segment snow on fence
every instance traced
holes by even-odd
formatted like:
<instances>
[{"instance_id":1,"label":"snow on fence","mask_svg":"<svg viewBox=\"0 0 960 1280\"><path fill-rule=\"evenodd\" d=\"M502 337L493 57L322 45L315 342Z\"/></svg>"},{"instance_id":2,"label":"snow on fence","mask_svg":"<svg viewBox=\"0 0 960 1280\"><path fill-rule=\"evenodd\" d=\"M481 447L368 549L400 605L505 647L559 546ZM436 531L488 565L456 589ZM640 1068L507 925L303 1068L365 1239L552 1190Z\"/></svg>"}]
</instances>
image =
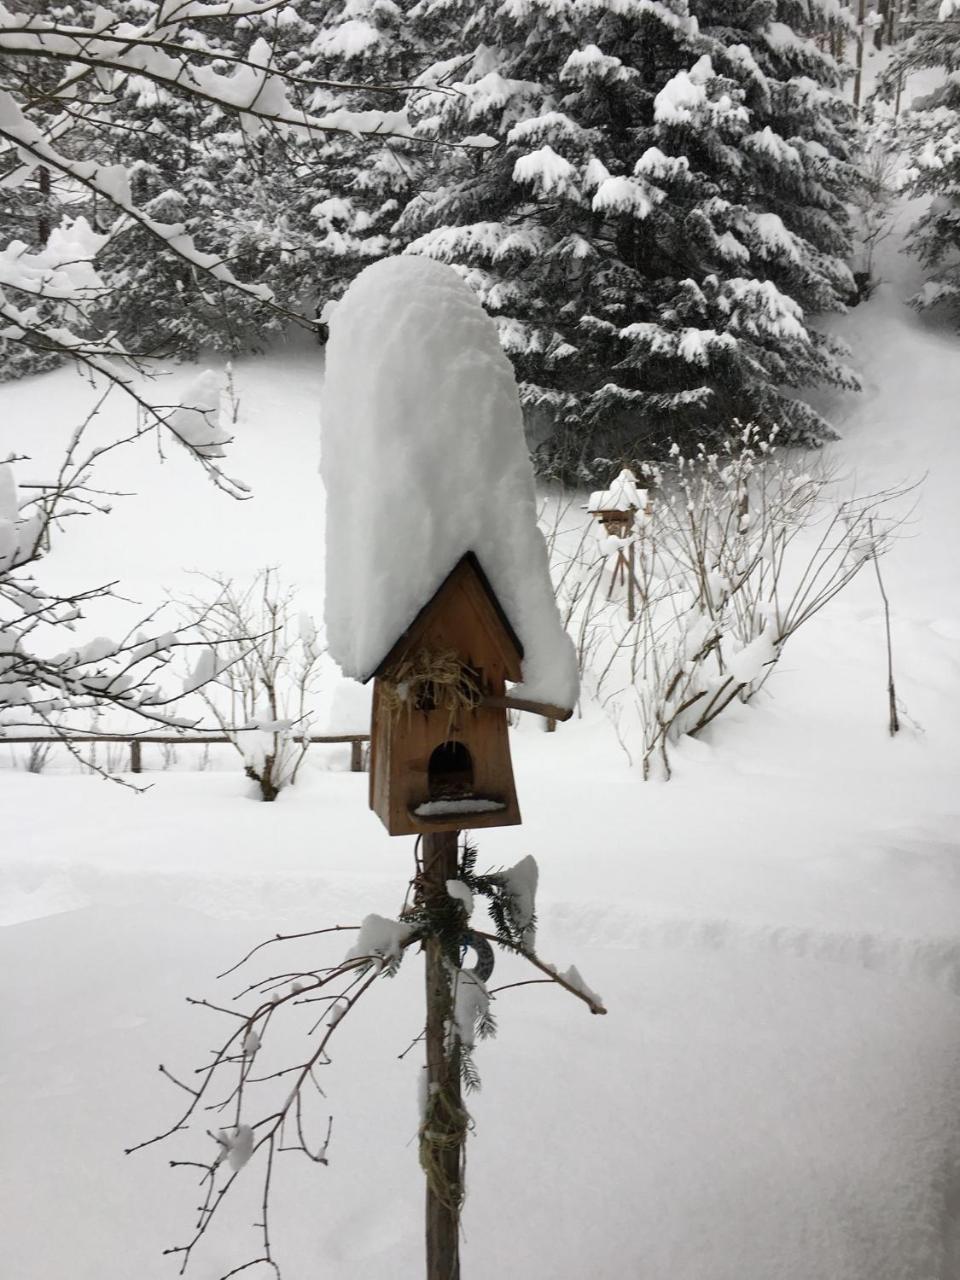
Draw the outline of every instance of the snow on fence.
<instances>
[{"instance_id":1,"label":"snow on fence","mask_svg":"<svg viewBox=\"0 0 960 1280\"><path fill-rule=\"evenodd\" d=\"M172 735L76 734L68 732L63 735L21 736L14 737L0 736L0 745L23 746L59 745L67 742L71 744L112 743L128 744L130 748L130 772L136 774L143 772L142 747L146 745L202 746L231 744L233 739L226 735L198 735L192 736ZM355 734L311 735L305 740L311 744L351 744L351 772L364 772L364 744L369 742L369 733ZM303 736L297 736L293 741L304 742Z\"/></svg>"}]
</instances>

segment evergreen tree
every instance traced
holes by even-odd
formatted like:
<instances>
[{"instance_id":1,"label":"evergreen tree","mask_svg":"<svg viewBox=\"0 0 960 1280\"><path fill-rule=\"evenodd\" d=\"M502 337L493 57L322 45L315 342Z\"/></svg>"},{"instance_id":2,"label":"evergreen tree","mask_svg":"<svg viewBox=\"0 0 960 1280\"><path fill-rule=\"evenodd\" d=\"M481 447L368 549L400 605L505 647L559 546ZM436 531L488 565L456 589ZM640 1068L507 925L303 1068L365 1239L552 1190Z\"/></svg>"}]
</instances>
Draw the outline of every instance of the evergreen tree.
<instances>
[{"instance_id":1,"label":"evergreen tree","mask_svg":"<svg viewBox=\"0 0 960 1280\"><path fill-rule=\"evenodd\" d=\"M19 244L29 251L43 250L50 234L69 210L74 217L84 212L85 206L74 191L69 191L58 174L41 165L20 179L23 161L14 151L6 151L0 158L0 245ZM55 367L61 361L57 354L25 342L13 341L0 334L0 381L11 380ZM44 101L42 93L57 81L52 68L35 68L27 58L8 57L5 70L13 83L28 83L38 90L37 115L49 125L51 114ZM80 3L56 6L55 12L62 21L76 23L91 6ZM20 0L19 10L26 15L43 14L49 8L44 0ZM41 306L45 320L52 323L57 319L59 309L51 301L44 301Z\"/></svg>"},{"instance_id":2,"label":"evergreen tree","mask_svg":"<svg viewBox=\"0 0 960 1280\"><path fill-rule=\"evenodd\" d=\"M812 442L830 434L829 427L795 392L815 383L855 384L833 343L810 327L810 313L843 307L853 285L843 259L849 238L843 196L856 179L852 117L837 95L840 71L813 41L816 5L704 0L491 0L469 5L453 0L421 0L412 13L427 38L444 39L449 54L435 74L449 74L458 50L470 50L453 94L435 94L424 103L422 127L426 135L486 134L500 146L446 163L441 180L410 202L399 223L411 249L458 265L498 320L504 344L514 361L543 467L567 474L605 472L612 458L644 456L676 439L718 440L736 417L780 428L793 441Z\"/></svg>"},{"instance_id":3,"label":"evergreen tree","mask_svg":"<svg viewBox=\"0 0 960 1280\"><path fill-rule=\"evenodd\" d=\"M118 157L130 172L133 197L148 215L166 224L180 224L200 250L228 262L236 277L253 282L267 280L281 304L292 305L290 290L276 269L295 249L282 193L289 148L254 121L244 121L220 108L170 93L150 81L126 77L110 114ZM255 298L220 287L209 275L172 254L155 252L148 232L132 224L111 242L100 261L112 292L99 317L101 327L116 332L124 343L143 353L195 355L202 347L236 352L260 347L265 339L282 331L285 322L275 309L259 306ZM250 57L251 50L285 73L302 63L302 46L310 33L292 8L254 16L227 17L215 24L216 37L226 56ZM141 21L158 9L155 0L126 0L126 7Z\"/></svg>"},{"instance_id":4,"label":"evergreen tree","mask_svg":"<svg viewBox=\"0 0 960 1280\"><path fill-rule=\"evenodd\" d=\"M315 157L314 173L325 189L312 200L310 212L317 239L317 287L328 297L338 298L354 275L370 261L395 251L398 246L392 230L399 214L422 178L425 156L423 146L396 139L358 141L343 135L332 138ZM392 86L409 82L429 59L418 46L407 14L413 0L339 0L316 25L308 73L315 78L350 84ZM328 111L341 107L361 111L375 104L382 107L395 100L388 90L377 93L366 89L342 88L316 94L315 109Z\"/></svg>"},{"instance_id":5,"label":"evergreen tree","mask_svg":"<svg viewBox=\"0 0 960 1280\"><path fill-rule=\"evenodd\" d=\"M897 51L879 84L880 93L891 96L897 93L907 75L920 70L944 70L943 82L925 97L916 101L904 117L899 139L909 157L904 177L912 195L929 198L926 210L910 230L908 242L929 273L924 286L912 300L921 310L942 304L951 308L960 323L960 4L955 0L929 0L920 6L912 35Z\"/></svg>"},{"instance_id":6,"label":"evergreen tree","mask_svg":"<svg viewBox=\"0 0 960 1280\"><path fill-rule=\"evenodd\" d=\"M293 312L312 312L317 301L337 296L364 263L391 250L389 231L414 172L410 145L397 140L372 141L343 133L295 140L195 102L177 100L150 84L132 80L117 110L121 146L134 178L137 199L151 215L165 222L182 222L200 248L226 260L239 278L268 284L279 302ZM222 23L223 50L270 64L304 86L301 106L313 114L397 107L402 94L365 87L400 83L408 69L403 8L389 0L306 0L298 6L253 13ZM142 350L193 354L202 346L237 352L256 348L286 328L282 315L230 290L217 289L206 275L173 258L140 251L144 233L134 229L111 247L110 276L115 291L102 323ZM325 89L306 84L317 79L357 86ZM145 0L129 0L141 11Z\"/></svg>"},{"instance_id":7,"label":"evergreen tree","mask_svg":"<svg viewBox=\"0 0 960 1280\"><path fill-rule=\"evenodd\" d=\"M228 316L243 309L248 301L224 297L216 282L176 255L157 250L149 231L131 222L110 240L100 258L101 272L109 290L95 318L101 330L115 333L123 344L140 355L195 354L201 346L222 346L219 336L229 332ZM201 103L179 97L149 81L129 76L119 86L107 117L118 159L128 167L132 199L152 218L164 224L181 226L204 252L217 252L217 247L203 231L203 199L211 190L201 171L201 161L217 138L210 114ZM272 315L264 318L267 325L277 323Z\"/></svg>"}]
</instances>

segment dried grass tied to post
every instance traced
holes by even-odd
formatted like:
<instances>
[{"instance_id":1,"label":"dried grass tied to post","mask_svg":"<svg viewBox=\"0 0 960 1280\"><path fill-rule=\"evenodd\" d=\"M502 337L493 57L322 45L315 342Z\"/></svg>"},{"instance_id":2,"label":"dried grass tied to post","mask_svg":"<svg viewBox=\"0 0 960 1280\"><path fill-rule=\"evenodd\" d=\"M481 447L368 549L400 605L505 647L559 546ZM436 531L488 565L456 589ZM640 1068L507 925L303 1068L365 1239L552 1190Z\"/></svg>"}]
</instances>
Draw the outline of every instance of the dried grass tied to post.
<instances>
[{"instance_id":1,"label":"dried grass tied to post","mask_svg":"<svg viewBox=\"0 0 960 1280\"><path fill-rule=\"evenodd\" d=\"M408 714L415 710L429 711L446 710L451 723L463 712L475 710L480 704L483 696L478 673L464 662L454 649L437 652L422 649L401 660L384 674L380 688L382 705L389 716L396 718L405 710Z\"/></svg>"},{"instance_id":2,"label":"dried grass tied to post","mask_svg":"<svg viewBox=\"0 0 960 1280\"><path fill-rule=\"evenodd\" d=\"M419 1132L419 1161L434 1195L450 1212L459 1213L464 1193L465 1142L472 1125L471 1118L459 1101L459 1091L439 1085L429 1086ZM456 1176L452 1176L450 1152L456 1152Z\"/></svg>"}]
</instances>

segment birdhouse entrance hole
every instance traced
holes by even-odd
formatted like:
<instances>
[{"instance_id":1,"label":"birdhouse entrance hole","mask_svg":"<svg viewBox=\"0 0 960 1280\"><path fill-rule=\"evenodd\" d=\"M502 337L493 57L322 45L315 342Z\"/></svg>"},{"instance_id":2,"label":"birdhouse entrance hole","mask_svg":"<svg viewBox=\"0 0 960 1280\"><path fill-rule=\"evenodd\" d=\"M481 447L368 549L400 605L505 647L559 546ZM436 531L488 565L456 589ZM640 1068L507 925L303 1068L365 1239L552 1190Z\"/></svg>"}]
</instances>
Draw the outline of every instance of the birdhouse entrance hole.
<instances>
[{"instance_id":1,"label":"birdhouse entrance hole","mask_svg":"<svg viewBox=\"0 0 960 1280\"><path fill-rule=\"evenodd\" d=\"M428 789L430 799L455 799L470 795L473 789L474 777L473 761L470 753L465 745L459 742L448 741L435 748L430 757L428 767Z\"/></svg>"}]
</instances>

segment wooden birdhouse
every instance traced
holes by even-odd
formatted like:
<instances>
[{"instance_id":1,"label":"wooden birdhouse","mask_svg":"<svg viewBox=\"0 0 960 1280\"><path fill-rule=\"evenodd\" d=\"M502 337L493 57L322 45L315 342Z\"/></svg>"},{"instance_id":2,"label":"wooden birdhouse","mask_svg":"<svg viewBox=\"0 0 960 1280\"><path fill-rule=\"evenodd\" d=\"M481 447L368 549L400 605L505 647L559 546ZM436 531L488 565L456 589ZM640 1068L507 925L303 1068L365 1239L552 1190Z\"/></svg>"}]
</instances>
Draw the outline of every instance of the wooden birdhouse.
<instances>
[{"instance_id":1,"label":"wooden birdhouse","mask_svg":"<svg viewBox=\"0 0 960 1280\"><path fill-rule=\"evenodd\" d=\"M627 600L628 620L633 621L635 614L635 589L637 585L634 566L634 547L632 538L637 512L642 509L648 517L651 511L647 490L638 490L634 473L625 467L607 489L593 492L585 508L595 516L607 536L620 540L608 590L608 600L617 581L627 586Z\"/></svg>"},{"instance_id":2,"label":"wooden birdhouse","mask_svg":"<svg viewBox=\"0 0 960 1280\"><path fill-rule=\"evenodd\" d=\"M392 836L518 824L521 820L515 789L508 737L506 683L520 681L523 649L476 557L470 552L461 559L373 672L374 686L371 735L370 804Z\"/></svg>"},{"instance_id":3,"label":"wooden birdhouse","mask_svg":"<svg viewBox=\"0 0 960 1280\"><path fill-rule=\"evenodd\" d=\"M647 505L647 491L637 489L636 478L633 472L625 467L607 489L593 492L587 505L587 510L596 517L607 533L620 538L626 538L633 527L636 512Z\"/></svg>"}]
</instances>

